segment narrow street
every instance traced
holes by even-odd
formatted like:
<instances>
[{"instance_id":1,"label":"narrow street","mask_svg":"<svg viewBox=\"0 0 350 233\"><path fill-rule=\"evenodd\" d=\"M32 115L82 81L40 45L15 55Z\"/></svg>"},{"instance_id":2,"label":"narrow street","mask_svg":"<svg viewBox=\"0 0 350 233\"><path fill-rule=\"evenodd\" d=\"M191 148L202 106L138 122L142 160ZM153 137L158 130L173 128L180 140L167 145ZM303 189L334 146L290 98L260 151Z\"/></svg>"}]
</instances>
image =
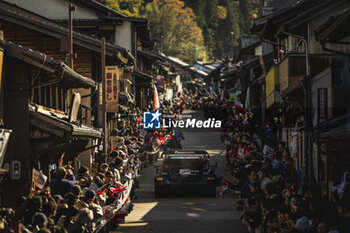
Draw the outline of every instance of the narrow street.
<instances>
[{"instance_id":1,"label":"narrow street","mask_svg":"<svg viewBox=\"0 0 350 233\"><path fill-rule=\"evenodd\" d=\"M87 233L240 233L255 232L350 233L350 0L127 0L0 0L0 233ZM189 150L173 153L174 148ZM185 109L182 115L173 115Z\"/></svg>"},{"instance_id":2,"label":"narrow street","mask_svg":"<svg viewBox=\"0 0 350 233\"><path fill-rule=\"evenodd\" d=\"M142 171L142 178L140 182L140 188L137 193L138 199L135 204L134 210L126 219L126 223L121 225L117 232L130 233L188 233L207 233L218 232L222 233L229 232L246 232L246 227L241 224L240 217L240 211L236 211L236 197L231 193L213 198L182 197L155 199L153 191L153 179L155 172L154 167L148 167ZM184 149L199 149L207 150L211 156L211 164L218 163L217 176L224 176L227 169L223 148L220 138L221 134L219 130L209 130L197 129L192 130L188 129L184 131L185 139L182 143ZM196 111L186 111L185 114L191 114L193 118L202 119L202 112Z\"/></svg>"}]
</instances>

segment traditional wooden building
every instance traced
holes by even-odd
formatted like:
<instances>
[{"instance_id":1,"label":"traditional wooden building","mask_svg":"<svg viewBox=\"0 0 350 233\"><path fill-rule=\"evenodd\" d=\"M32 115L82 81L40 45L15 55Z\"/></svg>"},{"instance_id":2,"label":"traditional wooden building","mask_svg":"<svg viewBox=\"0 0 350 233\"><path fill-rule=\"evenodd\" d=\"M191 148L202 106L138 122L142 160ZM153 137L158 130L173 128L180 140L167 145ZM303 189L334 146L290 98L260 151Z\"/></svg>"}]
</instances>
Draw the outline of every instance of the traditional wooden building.
<instances>
[{"instance_id":1,"label":"traditional wooden building","mask_svg":"<svg viewBox=\"0 0 350 233\"><path fill-rule=\"evenodd\" d=\"M3 196L4 203L8 205L13 204L16 198L27 193L31 184L31 168L36 168L49 175L50 166L56 164L58 159L62 157L67 161L73 161L86 147L92 140L96 146L102 136L101 132L83 124L83 120L72 105L67 113L66 109L67 95L68 91L74 88L95 88L95 82L91 79L78 74L62 62L54 59L45 54L28 49L16 44L3 40L0 45L4 52L3 92L4 127L13 131L4 160L9 170L9 179L2 184L14 192ZM44 91L45 95L39 92L33 93L34 88L41 87L46 84L53 85L50 92ZM41 101L46 102L46 106L40 105Z\"/></svg>"},{"instance_id":2,"label":"traditional wooden building","mask_svg":"<svg viewBox=\"0 0 350 233\"><path fill-rule=\"evenodd\" d=\"M29 190L23 188L30 185L31 168L36 167L48 175L50 169L58 165L57 160L63 155L65 161L75 161L77 167L80 163L90 166L95 154L96 147L100 144L102 133L96 129L102 127L100 92L102 92L101 81L101 41L95 37L74 31L73 36L73 43L75 56L74 63L74 70L67 66L67 41L68 29L53 21L22 8L0 1L0 27L4 40L2 47L4 51L4 73L2 85L4 90L2 102L4 103L4 127L12 130L12 134L5 157L5 163L9 170L16 168L17 175L9 174L9 181L3 184L13 188L20 195ZM125 49L115 44L106 42L106 59L108 63L119 67L132 66L135 58ZM7 204L13 203L15 195L5 198ZM19 181L23 185L21 191L17 191Z\"/></svg>"},{"instance_id":3,"label":"traditional wooden building","mask_svg":"<svg viewBox=\"0 0 350 233\"><path fill-rule=\"evenodd\" d=\"M330 134L323 132L327 127L328 131L333 127L337 128L336 119L347 113L349 94L349 89L345 86L340 87L340 83L347 77L346 71L348 64L347 53L348 49L346 39L348 34L346 30L341 29L341 33L332 33L335 28L339 28L340 22L346 22L346 13L350 6L348 1L301 1L256 19L253 28L253 32L259 35L264 40L274 45L276 67L276 71L270 70L272 79L274 85L270 85L272 89L271 93L275 92L275 102L282 101L283 107L283 128L281 139L285 140L296 160L297 165L309 183L315 183L323 186L325 191L330 190L329 186L340 180L339 174L330 176L330 171L338 168L328 161L334 161L332 153L319 144L317 139L325 140ZM270 86L266 82L266 87Z\"/></svg>"}]
</instances>

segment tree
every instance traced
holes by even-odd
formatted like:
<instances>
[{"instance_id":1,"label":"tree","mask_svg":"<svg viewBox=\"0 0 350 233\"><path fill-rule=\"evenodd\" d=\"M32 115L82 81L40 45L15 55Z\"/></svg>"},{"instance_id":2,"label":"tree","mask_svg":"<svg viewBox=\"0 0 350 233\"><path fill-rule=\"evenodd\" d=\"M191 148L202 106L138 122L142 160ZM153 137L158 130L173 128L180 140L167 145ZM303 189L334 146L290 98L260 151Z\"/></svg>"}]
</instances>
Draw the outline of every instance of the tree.
<instances>
[{"instance_id":1,"label":"tree","mask_svg":"<svg viewBox=\"0 0 350 233\"><path fill-rule=\"evenodd\" d=\"M139 17L140 15L140 11L142 7L144 4L144 0L104 0L105 5L121 13L131 17Z\"/></svg>"},{"instance_id":2,"label":"tree","mask_svg":"<svg viewBox=\"0 0 350 233\"><path fill-rule=\"evenodd\" d=\"M150 23L152 37L157 43L158 49L168 55L177 57L187 62L193 62L195 59L197 54L199 59L205 59L205 52L202 31L197 25L194 14L191 8L185 7L183 2L179 0L154 0L153 2L146 4L145 12ZM198 55L196 51L199 51Z\"/></svg>"},{"instance_id":3,"label":"tree","mask_svg":"<svg viewBox=\"0 0 350 233\"><path fill-rule=\"evenodd\" d=\"M250 36L250 29L254 18L258 16L261 11L262 5L262 0L152 0L104 0L109 6L116 10L129 16L148 17L151 27L152 38L156 40L158 45L158 49L162 50L170 55L183 57L188 61L194 59L197 50L200 59L220 59L228 57L232 51L233 46L238 46L238 42L241 36ZM190 41L184 41L188 37ZM184 36L180 35L185 32Z\"/></svg>"},{"instance_id":4,"label":"tree","mask_svg":"<svg viewBox=\"0 0 350 233\"><path fill-rule=\"evenodd\" d=\"M241 14L240 21L240 26L242 30L242 34L246 35L250 35L250 28L253 22L253 10L251 0L240 0L239 3L239 9Z\"/></svg>"},{"instance_id":5,"label":"tree","mask_svg":"<svg viewBox=\"0 0 350 233\"><path fill-rule=\"evenodd\" d=\"M237 45L237 42L241 34L239 25L240 21L240 12L238 8L240 2L229 0L184 0L187 6L191 7L196 16L197 21L203 32L204 39L207 50L208 57L211 59L220 59L228 56L233 45Z\"/></svg>"}]
</instances>

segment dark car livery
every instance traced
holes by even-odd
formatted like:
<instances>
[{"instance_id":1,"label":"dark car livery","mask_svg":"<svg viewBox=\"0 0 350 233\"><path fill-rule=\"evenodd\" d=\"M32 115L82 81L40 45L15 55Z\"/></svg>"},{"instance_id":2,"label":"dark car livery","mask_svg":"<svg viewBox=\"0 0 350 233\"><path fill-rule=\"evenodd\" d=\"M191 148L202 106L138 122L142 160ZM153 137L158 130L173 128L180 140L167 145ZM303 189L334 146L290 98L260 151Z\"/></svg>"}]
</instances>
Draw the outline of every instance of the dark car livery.
<instances>
[{"instance_id":1,"label":"dark car livery","mask_svg":"<svg viewBox=\"0 0 350 233\"><path fill-rule=\"evenodd\" d=\"M196 191L207 194L208 196L215 197L216 195L216 177L215 170L217 165L213 166L209 163L209 154L205 151L193 151L179 150L181 151L165 152L163 154L163 159L161 164L157 171L154 181L155 183L155 197L164 197L171 192L175 191L184 190L184 188L192 188Z\"/></svg>"}]
</instances>

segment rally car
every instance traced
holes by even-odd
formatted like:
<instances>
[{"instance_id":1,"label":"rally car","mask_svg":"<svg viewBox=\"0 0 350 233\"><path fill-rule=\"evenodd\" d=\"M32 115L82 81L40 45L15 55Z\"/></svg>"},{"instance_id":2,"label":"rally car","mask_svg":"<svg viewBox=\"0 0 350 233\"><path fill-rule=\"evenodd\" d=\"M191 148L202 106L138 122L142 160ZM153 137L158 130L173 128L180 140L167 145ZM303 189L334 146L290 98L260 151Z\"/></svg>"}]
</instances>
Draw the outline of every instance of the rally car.
<instances>
[{"instance_id":1,"label":"rally car","mask_svg":"<svg viewBox=\"0 0 350 233\"><path fill-rule=\"evenodd\" d=\"M154 179L155 195L156 198L161 197L165 197L169 194L176 192L183 192L187 190L198 191L202 194L206 194L206 196L215 197L216 195L216 176L215 171L218 164L212 165L209 162L209 154L205 151L200 151L178 150L180 151L164 152L162 156L163 158L161 165L156 170L156 175Z\"/></svg>"}]
</instances>

